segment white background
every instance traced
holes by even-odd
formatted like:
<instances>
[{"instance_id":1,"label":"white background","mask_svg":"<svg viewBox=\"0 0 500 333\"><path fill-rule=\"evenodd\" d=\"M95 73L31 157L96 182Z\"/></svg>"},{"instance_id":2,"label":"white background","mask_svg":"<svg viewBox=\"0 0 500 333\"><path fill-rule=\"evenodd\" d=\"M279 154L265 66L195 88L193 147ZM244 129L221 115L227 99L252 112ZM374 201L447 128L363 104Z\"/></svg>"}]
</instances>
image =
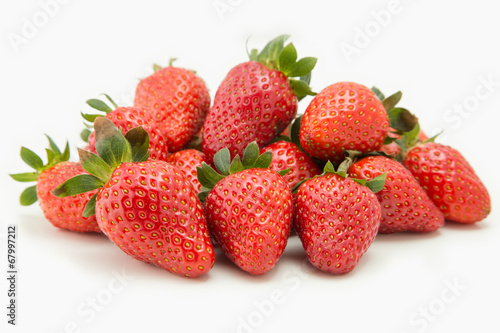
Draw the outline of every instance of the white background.
<instances>
[{"instance_id":1,"label":"white background","mask_svg":"<svg viewBox=\"0 0 500 333\"><path fill-rule=\"evenodd\" d=\"M291 332L304 331L339 332L496 332L500 295L498 262L500 226L497 209L485 221L469 226L449 223L433 234L400 234L379 236L353 272L341 277L320 272L307 263L299 241L294 237L274 270L261 277L253 277L236 268L220 254L210 274L191 281L129 258L103 236L78 234L55 229L45 220L38 206L20 207L17 199L24 186L11 180L6 174L29 171L18 156L21 145L42 153L47 144L43 134L48 132L61 146L67 138L73 148L83 144L78 137L82 124L79 112L85 109L84 101L106 91L123 104L130 103L138 79L149 75L152 63L167 64L170 57L180 58L176 65L196 70L207 83L213 97L218 85L231 67L246 60L245 41L250 36L249 47L260 47L279 34L290 33L300 55L319 57L311 85L317 92L331 83L348 80L379 88L389 94L402 89L404 96L401 104L420 116L422 128L430 135L446 129L441 141L462 151L488 187L494 204L500 199L496 146L500 99L500 59L498 7L492 0L460 1L401 0L394 10L390 1L284 1L242 0L170 1L67 1L56 6L44 6L36 0L0 2L0 97L2 133L1 194L0 316L2 332L94 332L153 330L160 332ZM7 224L18 225L18 326L7 325L6 236ZM341 50L348 44L358 52L348 56ZM303 112L309 100L302 101L300 107ZM29 30L30 23L39 27Z\"/></svg>"}]
</instances>

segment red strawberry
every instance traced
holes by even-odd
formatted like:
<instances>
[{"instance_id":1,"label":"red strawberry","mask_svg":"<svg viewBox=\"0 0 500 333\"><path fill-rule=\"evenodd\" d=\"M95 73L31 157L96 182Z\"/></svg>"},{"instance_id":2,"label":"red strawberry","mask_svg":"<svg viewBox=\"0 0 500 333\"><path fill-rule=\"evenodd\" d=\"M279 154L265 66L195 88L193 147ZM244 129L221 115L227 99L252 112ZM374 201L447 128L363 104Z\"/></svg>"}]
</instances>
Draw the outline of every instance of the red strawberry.
<instances>
[{"instance_id":1,"label":"red strawberry","mask_svg":"<svg viewBox=\"0 0 500 333\"><path fill-rule=\"evenodd\" d=\"M179 150L192 140L202 127L210 106L210 96L204 81L192 71L185 69L176 67L170 66L163 68L155 67L155 73L141 80L136 89L134 105L150 111L157 124L160 131L167 141L169 151L174 152Z\"/></svg>"},{"instance_id":2,"label":"red strawberry","mask_svg":"<svg viewBox=\"0 0 500 333\"><path fill-rule=\"evenodd\" d=\"M201 192L201 185L198 180L197 175L197 167L202 165L202 162L206 162L204 153L194 149L186 149L174 153L168 156L167 161L168 162L178 167L183 173L186 178L190 181L197 193Z\"/></svg>"},{"instance_id":3,"label":"red strawberry","mask_svg":"<svg viewBox=\"0 0 500 333\"><path fill-rule=\"evenodd\" d=\"M440 210L433 203L410 172L400 163L392 159L381 156L370 156L361 159L350 166L348 172L351 177L361 179L370 180L384 173L387 173L385 184L383 189L375 194L381 206L382 215L379 233L391 233L405 231L427 232L436 230L444 224L444 217Z\"/></svg>"},{"instance_id":4,"label":"red strawberry","mask_svg":"<svg viewBox=\"0 0 500 333\"><path fill-rule=\"evenodd\" d=\"M94 216L86 217L83 216L84 207L96 191L72 196L64 198L58 198L51 194L50 192L66 180L76 175L87 174L80 164L72 162L68 162L69 156L69 148L67 144L65 149L62 153L50 137L48 137L51 148L47 150L48 158L48 162L44 165L40 157L30 150L23 147L21 149L21 156L25 162L36 170L35 172L16 174L11 174L12 178L21 182L26 182L37 181L36 185L27 188L21 195L21 204L25 206L31 205L38 200L46 219L56 227L73 231L82 232L101 232Z\"/></svg>"},{"instance_id":5,"label":"red strawberry","mask_svg":"<svg viewBox=\"0 0 500 333\"><path fill-rule=\"evenodd\" d=\"M196 277L206 273L212 268L215 259L214 250L209 238L207 225L203 209L194 189L178 168L164 161L144 160L148 157L147 132L140 127L130 130L129 143L123 136L120 130L115 127L111 121L101 116L95 122L98 155L79 149L82 166L94 174L84 177L72 178L52 192L59 196L65 196L91 189L99 188L98 193L86 208L86 215L95 213L99 225L108 238L129 255L138 260L153 264L173 273L190 277ZM114 146L108 149L112 141Z\"/></svg>"},{"instance_id":6,"label":"red strawberry","mask_svg":"<svg viewBox=\"0 0 500 333\"><path fill-rule=\"evenodd\" d=\"M149 144L150 158L156 160L167 160L168 151L167 142L158 129L150 114L145 109L134 107L117 107L114 111L101 101L96 99L92 99L86 102L97 110L106 112L105 117L111 120L122 132L125 136L129 130L138 126L142 126L148 133L149 137ZM85 149L96 154L95 139L95 133L91 133L88 138L88 144ZM100 115L81 114L85 119L92 122ZM110 99L114 106L117 105Z\"/></svg>"},{"instance_id":7,"label":"red strawberry","mask_svg":"<svg viewBox=\"0 0 500 333\"><path fill-rule=\"evenodd\" d=\"M321 174L321 171L314 162L311 157L299 149L297 145L291 142L283 141L278 141L271 144L260 150L261 154L267 151L272 151L272 161L270 167L271 170L278 172L290 168L290 171L283 176L287 184L292 188L300 182L308 178Z\"/></svg>"},{"instance_id":8,"label":"red strawberry","mask_svg":"<svg viewBox=\"0 0 500 333\"><path fill-rule=\"evenodd\" d=\"M323 175L308 180L300 186L296 194L294 210L295 214L294 225L310 262L319 269L330 273L343 274L352 271L373 241L378 231L381 217L381 208L374 193L368 187L361 185L350 178L345 178L345 172L335 172L332 164L328 161ZM376 191L383 186L383 177L379 177L368 184Z\"/></svg>"},{"instance_id":9,"label":"red strawberry","mask_svg":"<svg viewBox=\"0 0 500 333\"><path fill-rule=\"evenodd\" d=\"M483 220L491 212L491 203L488 191L465 158L456 149L435 142L420 143L409 150L404 158L403 163L412 173L436 205L443 213L446 219L462 223L473 223Z\"/></svg>"},{"instance_id":10,"label":"red strawberry","mask_svg":"<svg viewBox=\"0 0 500 333\"><path fill-rule=\"evenodd\" d=\"M214 243L220 247L228 258L243 270L255 275L260 275L266 273L274 267L285 249L290 231L292 220L292 199L291 190L281 175L267 168L272 157L270 151L259 156L259 150L255 141L247 147L241 161L238 155L230 164L230 152L226 147L216 154L214 161L221 175L205 163L198 170L198 177L201 183L207 190L199 194L201 199L205 199L205 209L207 220Z\"/></svg>"},{"instance_id":11,"label":"red strawberry","mask_svg":"<svg viewBox=\"0 0 500 333\"><path fill-rule=\"evenodd\" d=\"M232 157L242 154L244 150L250 142L256 141L259 147L263 147L284 130L292 122L297 112L297 100L309 94L313 94L308 85L308 78L301 80L290 79L287 77L301 77L308 76L316 62L316 58L303 58L297 62L297 53L292 43L284 47L284 42L289 36L280 36L269 43L259 55L257 50L253 50L249 61L238 65L231 69L217 90L212 108L210 110L203 128L203 149L208 161L212 161L216 152L223 148L228 148Z\"/></svg>"},{"instance_id":12,"label":"red strawberry","mask_svg":"<svg viewBox=\"0 0 500 333\"><path fill-rule=\"evenodd\" d=\"M365 153L379 150L389 129L389 120L386 112L381 102L371 90L360 84L349 82L341 82L329 86L321 91L310 103L302 118L300 132L300 142L305 151L311 156L325 160L330 160L334 163L342 161L344 150L355 150Z\"/></svg>"}]
</instances>

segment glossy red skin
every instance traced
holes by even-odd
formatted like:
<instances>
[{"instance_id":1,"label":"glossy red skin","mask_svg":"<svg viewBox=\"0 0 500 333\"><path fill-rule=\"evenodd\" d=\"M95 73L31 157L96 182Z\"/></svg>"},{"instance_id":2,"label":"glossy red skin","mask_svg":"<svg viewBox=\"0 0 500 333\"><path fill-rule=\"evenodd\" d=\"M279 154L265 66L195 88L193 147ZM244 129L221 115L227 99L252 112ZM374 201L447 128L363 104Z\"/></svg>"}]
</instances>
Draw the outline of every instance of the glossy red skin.
<instances>
[{"instance_id":1,"label":"glossy red skin","mask_svg":"<svg viewBox=\"0 0 500 333\"><path fill-rule=\"evenodd\" d=\"M409 150L403 162L427 193L431 199L442 212L447 220L463 223L474 223L483 220L491 212L491 201L488 191L465 158L456 149L437 143L430 142L415 146Z\"/></svg>"},{"instance_id":2,"label":"glossy red skin","mask_svg":"<svg viewBox=\"0 0 500 333\"><path fill-rule=\"evenodd\" d=\"M169 152L176 152L186 145L199 132L203 125L210 106L210 97L209 92L204 81L192 71L181 68L169 66L158 70L153 74L148 77L141 80L136 89L134 105L150 111L157 124L158 128L167 141Z\"/></svg>"},{"instance_id":3,"label":"glossy red skin","mask_svg":"<svg viewBox=\"0 0 500 333\"><path fill-rule=\"evenodd\" d=\"M185 149L187 150L182 150L169 155L166 161L178 167L193 186L198 194L201 190L201 185L197 177L197 167L201 166L202 162L207 162L204 153L194 149Z\"/></svg>"},{"instance_id":4,"label":"glossy red skin","mask_svg":"<svg viewBox=\"0 0 500 333\"><path fill-rule=\"evenodd\" d=\"M223 148L228 148L232 158L238 154L242 156L245 149L249 143L256 141L259 147L263 147L284 130L292 122L297 112L297 99L286 77L282 72L270 69L264 65L254 61L251 61L235 66L227 75L219 87L214 99L214 104L210 110L203 128L203 150L207 158L211 163L216 152Z\"/></svg>"},{"instance_id":5,"label":"glossy red skin","mask_svg":"<svg viewBox=\"0 0 500 333\"><path fill-rule=\"evenodd\" d=\"M286 174L283 177L292 190L296 184L306 179L313 177L322 173L322 172L314 162L311 157L298 148L298 146L291 142L282 141L278 141L261 149L260 154L271 150L273 158L269 169L270 169L276 172L290 168L290 171Z\"/></svg>"},{"instance_id":6,"label":"glossy red skin","mask_svg":"<svg viewBox=\"0 0 500 333\"><path fill-rule=\"evenodd\" d=\"M39 203L47 220L56 227L78 232L96 232L100 233L101 231L96 221L95 215L90 217L83 217L83 213L85 206L93 195L97 192L97 190L73 196L61 198L55 196L50 192L68 179L78 175L87 173L80 164L72 162L61 162L50 168L43 171L40 175L37 182L37 195Z\"/></svg>"},{"instance_id":7,"label":"glossy red skin","mask_svg":"<svg viewBox=\"0 0 500 333\"><path fill-rule=\"evenodd\" d=\"M298 188L295 200L294 212L295 216L294 225L309 260L314 266L323 271L336 274L344 274L353 270L374 239L378 231L381 217L381 208L375 195L366 187L359 184L348 178L344 178L332 173L308 180Z\"/></svg>"},{"instance_id":8,"label":"glossy red skin","mask_svg":"<svg viewBox=\"0 0 500 333\"><path fill-rule=\"evenodd\" d=\"M106 185L99 191L96 204L96 218L104 234L126 253L138 260L153 264L173 273L190 277L196 277L207 273L213 267L215 260L214 250L209 238L205 216L200 202L194 189L178 168L165 161L149 161L138 163L123 163L115 170Z\"/></svg>"},{"instance_id":9,"label":"glossy red skin","mask_svg":"<svg viewBox=\"0 0 500 333\"><path fill-rule=\"evenodd\" d=\"M379 233L392 233L404 231L425 232L435 231L444 224L444 216L428 196L408 169L395 160L381 156L371 156L362 159L351 165L348 171L349 175L354 178L363 179L368 181L384 173L387 174L384 188L375 194L381 206L381 221Z\"/></svg>"},{"instance_id":10,"label":"glossy red skin","mask_svg":"<svg viewBox=\"0 0 500 333\"><path fill-rule=\"evenodd\" d=\"M122 132L124 135L131 129L138 126L142 126L148 133L150 142L149 146L150 156L149 158L155 160L167 160L168 152L167 142L158 129L151 116L147 112L140 108L132 107L120 107L106 115L106 118L110 119ZM89 137L87 146L84 149L96 153L95 142L95 132L92 132Z\"/></svg>"},{"instance_id":11,"label":"glossy red skin","mask_svg":"<svg viewBox=\"0 0 500 333\"><path fill-rule=\"evenodd\" d=\"M389 122L387 114L381 102L370 89L360 84L349 82L341 82L329 86L324 89L311 101L302 118L300 133L300 142L305 151L313 157L324 160L329 160L333 163L341 162L344 158L343 150L355 150L365 153L379 150L382 146L386 135L389 129Z\"/></svg>"},{"instance_id":12,"label":"glossy red skin","mask_svg":"<svg viewBox=\"0 0 500 333\"><path fill-rule=\"evenodd\" d=\"M286 246L292 222L292 201L291 190L280 175L268 169L248 169L228 176L217 183L208 195L205 204L206 215L213 241L221 248L227 257L243 270L251 274L258 275L264 274L273 268L281 256Z\"/></svg>"}]
</instances>

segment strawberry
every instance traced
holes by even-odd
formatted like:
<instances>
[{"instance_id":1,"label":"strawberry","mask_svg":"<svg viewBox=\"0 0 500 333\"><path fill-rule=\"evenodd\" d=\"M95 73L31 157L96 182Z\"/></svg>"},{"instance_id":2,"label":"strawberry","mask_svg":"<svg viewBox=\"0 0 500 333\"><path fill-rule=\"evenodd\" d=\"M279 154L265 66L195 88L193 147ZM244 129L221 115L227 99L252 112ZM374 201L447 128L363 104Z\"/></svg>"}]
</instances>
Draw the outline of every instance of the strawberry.
<instances>
[{"instance_id":1,"label":"strawberry","mask_svg":"<svg viewBox=\"0 0 500 333\"><path fill-rule=\"evenodd\" d=\"M172 59L170 65L164 68L154 65L155 73L141 80L137 86L135 95L134 106L148 110L157 124L158 128L167 141L169 151L174 152L179 150L189 143L202 127L210 106L210 96L208 90L204 81L192 71L185 69L172 66Z\"/></svg>"},{"instance_id":2,"label":"strawberry","mask_svg":"<svg viewBox=\"0 0 500 333\"><path fill-rule=\"evenodd\" d=\"M486 188L462 154L452 147L433 142L426 142L409 149L403 160L404 166L408 168L436 205L443 213L446 219L461 223L472 223L480 221L487 217L491 210L491 203L489 194Z\"/></svg>"},{"instance_id":3,"label":"strawberry","mask_svg":"<svg viewBox=\"0 0 500 333\"><path fill-rule=\"evenodd\" d=\"M311 101L302 118L300 132L300 142L306 153L314 157L325 160L330 160L334 163L342 162L344 150L355 150L364 153L380 150L389 129L389 118L381 102L370 89L360 84L349 82L339 82L325 88Z\"/></svg>"},{"instance_id":4,"label":"strawberry","mask_svg":"<svg viewBox=\"0 0 500 333\"><path fill-rule=\"evenodd\" d=\"M200 198L205 201L205 209L207 220L212 238L215 244L220 247L227 257L243 270L254 275L260 275L266 273L274 267L285 249L290 231L292 220L292 199L291 190L281 175L268 169L272 156L271 152L267 152L259 156L258 144L254 142L249 144L245 150L241 161L238 154L230 163L230 151L225 147L215 155L214 162L220 174L205 162L198 169L198 178L203 187L204 191L199 194Z\"/></svg>"},{"instance_id":5,"label":"strawberry","mask_svg":"<svg viewBox=\"0 0 500 333\"><path fill-rule=\"evenodd\" d=\"M283 176L287 184L292 188L300 182L308 178L321 174L321 171L314 162L311 157L299 149L297 145L291 142L283 141L277 141L259 150L261 154L267 151L272 151L272 161L269 168L274 171L278 172L290 168L289 172Z\"/></svg>"},{"instance_id":6,"label":"strawberry","mask_svg":"<svg viewBox=\"0 0 500 333\"><path fill-rule=\"evenodd\" d=\"M284 43L288 36L280 36L273 40L260 52L253 50L250 55L250 61L242 63L231 69L220 85L216 93L213 105L209 112L203 128L203 149L208 161L212 162L216 152L223 148L228 148L232 157L242 154L244 150L250 142L256 141L259 147L263 147L270 142L278 135L292 122L297 112L298 100L306 96L315 94L310 90L308 83L311 71L316 63L316 58L307 57L297 61L297 53L295 47L290 42L285 48ZM293 77L300 77L300 79L289 79Z\"/></svg>"},{"instance_id":7,"label":"strawberry","mask_svg":"<svg viewBox=\"0 0 500 333\"><path fill-rule=\"evenodd\" d=\"M50 192L66 180L74 176L87 173L80 164L68 161L69 157L69 148L68 143L62 153L52 139L47 136L51 148L47 150L48 162L44 165L42 159L32 151L24 147L21 148L21 157L28 165L35 169L35 172L22 173L18 174L10 174L14 180L22 182L37 182L37 184L26 189L21 195L20 201L23 206L27 206L32 204L38 200L46 219L54 226L60 228L78 232L101 232L94 216L88 217L83 217L83 211L85 206L95 192L80 194L64 198L58 198L51 194Z\"/></svg>"},{"instance_id":8,"label":"strawberry","mask_svg":"<svg viewBox=\"0 0 500 333\"><path fill-rule=\"evenodd\" d=\"M151 115L144 109L136 107L118 107L108 95L105 95L115 108L114 111L102 101L95 99L88 100L87 104L99 111L105 112L104 116L112 121L122 132L125 136L129 130L138 126L142 126L148 133L150 146L150 158L156 160L167 160L168 150L167 143L165 139L158 129ZM88 137L88 143L85 149L96 154L95 141L95 133L93 132ZM92 123L98 117L102 115L98 114L82 114L83 118Z\"/></svg>"},{"instance_id":9,"label":"strawberry","mask_svg":"<svg viewBox=\"0 0 500 333\"><path fill-rule=\"evenodd\" d=\"M322 175L306 180L297 190L294 210L295 214L294 225L309 260L314 266L323 271L338 274L343 274L352 271L373 241L379 228L381 216L381 208L375 195L368 187L364 186L350 178L346 178L346 170L341 170L342 164L336 172L332 164L328 162ZM368 182L357 180L371 187L375 192L383 187L384 180L383 175Z\"/></svg>"},{"instance_id":10,"label":"strawberry","mask_svg":"<svg viewBox=\"0 0 500 333\"><path fill-rule=\"evenodd\" d=\"M178 168L164 161L148 160L148 133L141 127L134 128L127 133L128 142L119 129L107 118L100 117L95 120L97 155L84 150L79 150L81 164L92 175L84 175L70 179L51 192L58 196L66 196L90 190L100 189L85 208L84 215L90 216L95 213L97 221L104 234L124 252L135 259L156 265L170 272L189 277L196 277L207 273L213 266L215 259L214 250L209 238L206 221L203 209L194 189Z\"/></svg>"},{"instance_id":11,"label":"strawberry","mask_svg":"<svg viewBox=\"0 0 500 333\"><path fill-rule=\"evenodd\" d=\"M444 221L444 217L440 210L433 203L410 172L401 164L395 160L382 156L369 156L359 160L351 165L348 170L349 175L354 178L370 180L384 173L387 173L385 184L383 189L375 194L381 206L381 221L379 233L391 233L405 231L425 232L434 231L443 225Z\"/></svg>"},{"instance_id":12,"label":"strawberry","mask_svg":"<svg viewBox=\"0 0 500 333\"><path fill-rule=\"evenodd\" d=\"M201 185L198 180L197 175L197 167L202 165L202 162L206 162L205 155L201 152L197 150L193 149L186 149L174 153L168 156L167 161L172 164L177 166L183 173L184 175L189 181L197 192L198 194L201 190Z\"/></svg>"}]
</instances>

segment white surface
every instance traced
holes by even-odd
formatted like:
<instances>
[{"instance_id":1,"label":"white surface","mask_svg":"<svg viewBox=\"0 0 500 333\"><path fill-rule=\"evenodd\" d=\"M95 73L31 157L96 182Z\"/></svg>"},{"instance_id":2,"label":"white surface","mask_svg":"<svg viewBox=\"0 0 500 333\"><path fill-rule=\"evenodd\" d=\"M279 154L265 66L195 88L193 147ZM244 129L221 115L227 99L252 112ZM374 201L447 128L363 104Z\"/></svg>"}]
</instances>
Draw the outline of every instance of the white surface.
<instances>
[{"instance_id":1,"label":"white surface","mask_svg":"<svg viewBox=\"0 0 500 333\"><path fill-rule=\"evenodd\" d=\"M94 332L153 330L164 332L277 332L292 331L353 332L491 332L498 329L498 300L500 296L498 264L500 226L497 209L482 223L468 227L450 223L433 234L402 234L379 236L352 274L335 276L319 272L307 263L298 238L292 239L276 268L262 277L253 277L236 268L219 253L215 266L208 275L195 280L182 278L128 258L103 236L78 234L57 230L45 221L38 206L22 209L16 200L24 186L11 180L6 173L28 171L18 156L20 145L42 153L46 143L43 133L49 133L59 144L68 138L73 148L82 144L79 138L84 101L106 91L124 104L131 101L138 78L148 75L151 63L167 64L169 57L179 57L177 65L194 69L206 80L212 95L230 67L246 60L245 41L251 35L249 47L262 47L266 41L282 33L290 33L300 55L319 57L311 85L317 92L330 83L346 80L377 86L388 94L400 89L405 93L401 104L419 115L423 129L431 135L445 128L444 142L460 150L469 160L488 187L494 204L500 197L496 157L487 156L488 150L495 153L500 101L500 60L498 6L491 0L469 2L402 0L378 32L373 12L394 8L390 1L268 1L221 0L197 1L69 1L51 9L54 15L16 50L8 40L34 18L44 24L38 0L0 3L1 46L0 79L2 125L1 201L0 258L1 332ZM7 325L6 240L7 223L18 225L18 326ZM369 28L373 36L348 63L339 46L353 43L359 30ZM213 4L225 4L233 9L219 16ZM128 278L116 279L116 275L125 274ZM428 308L429 317L420 314ZM96 298L96 310L90 304ZM483 83L489 78L493 85Z\"/></svg>"}]
</instances>

